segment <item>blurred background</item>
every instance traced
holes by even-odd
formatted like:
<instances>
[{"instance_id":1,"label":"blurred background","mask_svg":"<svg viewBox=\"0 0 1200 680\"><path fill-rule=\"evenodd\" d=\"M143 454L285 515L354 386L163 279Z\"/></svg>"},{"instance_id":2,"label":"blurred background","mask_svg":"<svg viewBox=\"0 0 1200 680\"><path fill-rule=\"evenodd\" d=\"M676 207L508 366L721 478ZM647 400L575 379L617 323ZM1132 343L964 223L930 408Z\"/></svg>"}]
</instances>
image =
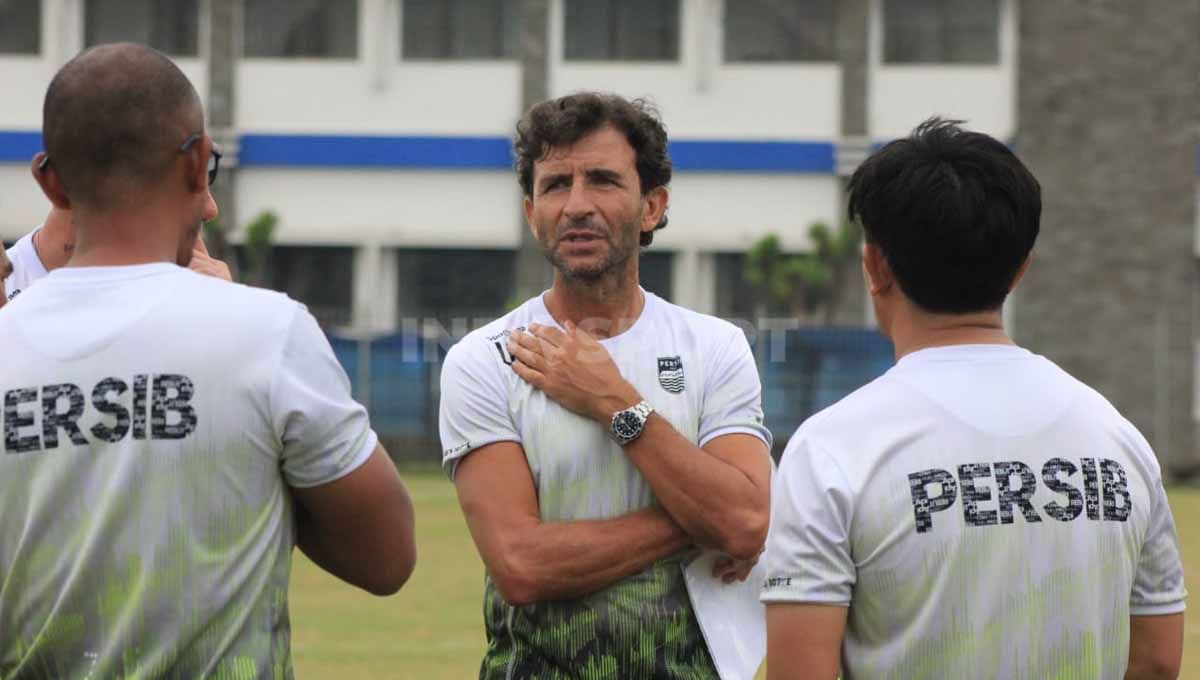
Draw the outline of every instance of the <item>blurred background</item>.
<instances>
[{"instance_id":1,"label":"blurred background","mask_svg":"<svg viewBox=\"0 0 1200 680\"><path fill-rule=\"evenodd\" d=\"M889 368L892 346L875 331L858 269L858 232L844 220L845 180L867 153L936 113L1009 142L1043 184L1044 214L1033 267L1004 314L1017 341L1058 362L1114 402L1151 441L1170 480L1185 483L1200 473L1197 443L1197 216L1200 203L1200 0L161 0L0 0L0 237L8 244L39 226L49 207L29 175L28 160L40 147L40 109L46 86L59 66L87 45L124 40L148 43L174 58L205 99L209 130L226 154L215 192L222 216L206 230L210 249L231 263L241 281L285 291L314 311L394 456L409 464L439 460L436 426L439 360L456 339L548 287L550 272L524 226L510 148L515 122L531 103L585 88L652 99L667 124L675 166L669 226L642 255L643 287L678 304L733 320L745 329L759 357L768 420L780 446L803 419ZM420 491L449 514L434 521L449 560L465 565L458 587L469 610L440 631L434 606L414 625L431 639L414 652L477 663L479 568L446 483L429 478ZM297 657L304 661L309 640L340 639L297 626ZM464 625L462 645L438 645Z\"/></svg>"}]
</instances>

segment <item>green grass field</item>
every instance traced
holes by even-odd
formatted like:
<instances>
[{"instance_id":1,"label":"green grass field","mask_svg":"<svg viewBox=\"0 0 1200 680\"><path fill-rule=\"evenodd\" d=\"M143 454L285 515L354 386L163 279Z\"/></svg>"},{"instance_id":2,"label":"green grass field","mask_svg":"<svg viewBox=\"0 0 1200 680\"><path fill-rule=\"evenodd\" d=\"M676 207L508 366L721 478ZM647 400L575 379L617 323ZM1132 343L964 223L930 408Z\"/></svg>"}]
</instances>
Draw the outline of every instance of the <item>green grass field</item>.
<instances>
[{"instance_id":1,"label":"green grass field","mask_svg":"<svg viewBox=\"0 0 1200 680\"><path fill-rule=\"evenodd\" d=\"M417 509L419 558L416 572L399 595L378 599L348 586L319 570L297 553L291 589L292 642L298 679L365 680L375 679L456 680L476 677L483 643L481 604L483 569L463 521L451 484L437 470L404 474ZM1179 528L1189 590L1200 595L1200 490L1182 489L1171 492L1171 501ZM1186 631L1183 679L1200 680L1200 621L1191 620Z\"/></svg>"}]
</instances>

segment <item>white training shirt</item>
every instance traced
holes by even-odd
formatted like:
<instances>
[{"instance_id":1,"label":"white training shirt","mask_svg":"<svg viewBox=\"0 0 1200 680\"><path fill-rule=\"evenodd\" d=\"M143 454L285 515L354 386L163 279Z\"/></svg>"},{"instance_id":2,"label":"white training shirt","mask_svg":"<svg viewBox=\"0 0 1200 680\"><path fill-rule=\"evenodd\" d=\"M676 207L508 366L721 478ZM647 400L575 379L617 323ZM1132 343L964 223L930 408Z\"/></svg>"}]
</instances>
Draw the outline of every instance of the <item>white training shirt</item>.
<instances>
[{"instance_id":1,"label":"white training shirt","mask_svg":"<svg viewBox=\"0 0 1200 680\"><path fill-rule=\"evenodd\" d=\"M4 292L10 301L26 289L36 280L46 276L47 270L38 256L33 243L33 236L38 230L36 229L19 240L5 252L13 267L12 274L4 279Z\"/></svg>"},{"instance_id":2,"label":"white training shirt","mask_svg":"<svg viewBox=\"0 0 1200 680\"><path fill-rule=\"evenodd\" d=\"M1142 436L1103 397L1044 358L1012 346L967 345L922 350L904 357L888 373L802 424L787 446L774 487L764 602L850 605L843 650L844 678L1122 678L1127 664L1130 616L1182 612L1186 595L1177 537L1155 456Z\"/></svg>"},{"instance_id":3,"label":"white training shirt","mask_svg":"<svg viewBox=\"0 0 1200 680\"><path fill-rule=\"evenodd\" d=\"M451 476L460 459L482 446L504 440L521 443L534 480L541 517L548 521L606 519L625 515L653 505L655 497L649 485L612 438L607 426L570 412L516 376L506 346L509 333L533 323L557 327L540 295L507 315L468 335L450 350L443 365L441 382L440 432L444 450L444 465ZM728 322L678 307L646 291L643 311L632 327L617 336L600 340L626 380L685 438L701 446L720 435L746 432L770 444L770 434L764 425L760 397L761 388L753 355L742 331Z\"/></svg>"},{"instance_id":4,"label":"white training shirt","mask_svg":"<svg viewBox=\"0 0 1200 680\"><path fill-rule=\"evenodd\" d=\"M124 267L57 269L0 310L0 378L4 439L0 456L0 677L292 677L287 600L294 527L289 487L317 486L344 476L366 461L377 444L364 409L350 398L349 381L311 314L284 295L205 277L170 263Z\"/></svg>"}]
</instances>

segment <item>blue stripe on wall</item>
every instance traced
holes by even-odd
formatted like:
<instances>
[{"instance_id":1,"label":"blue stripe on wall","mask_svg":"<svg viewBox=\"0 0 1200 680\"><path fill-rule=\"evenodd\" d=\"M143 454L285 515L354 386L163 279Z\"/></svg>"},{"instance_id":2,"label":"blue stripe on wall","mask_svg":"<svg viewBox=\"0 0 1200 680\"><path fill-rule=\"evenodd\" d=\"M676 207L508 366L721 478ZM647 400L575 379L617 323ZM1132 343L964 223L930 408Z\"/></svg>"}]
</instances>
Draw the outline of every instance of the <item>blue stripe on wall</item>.
<instances>
[{"instance_id":1,"label":"blue stripe on wall","mask_svg":"<svg viewBox=\"0 0 1200 680\"><path fill-rule=\"evenodd\" d=\"M834 144L826 142L738 141L697 141L682 140L670 143L669 150L676 169L683 171L764 172L771 173L834 173L836 165Z\"/></svg>"},{"instance_id":2,"label":"blue stripe on wall","mask_svg":"<svg viewBox=\"0 0 1200 680\"><path fill-rule=\"evenodd\" d=\"M291 135L247 134L240 139L239 162L245 166L367 167L484 169L511 168L510 142L506 138L472 137L420 137Z\"/></svg>"},{"instance_id":3,"label":"blue stripe on wall","mask_svg":"<svg viewBox=\"0 0 1200 680\"><path fill-rule=\"evenodd\" d=\"M510 139L502 137L371 137L250 134L242 137L239 161L244 166L365 167L468 169L510 169L513 164ZM810 142L699 141L680 140L669 144L676 170L691 171L832 173L835 167L835 151L833 143Z\"/></svg>"},{"instance_id":4,"label":"blue stripe on wall","mask_svg":"<svg viewBox=\"0 0 1200 680\"><path fill-rule=\"evenodd\" d=\"M248 134L240 138L239 162L244 166L411 168L439 169L511 169L513 164L510 139L502 137L364 136ZM832 173L835 169L835 144L827 142L680 140L670 143L669 149L676 171L795 173ZM40 132L0 131L0 162L26 162L42 148Z\"/></svg>"},{"instance_id":5,"label":"blue stripe on wall","mask_svg":"<svg viewBox=\"0 0 1200 680\"><path fill-rule=\"evenodd\" d=\"M43 149L41 131L0 131L0 162L17 162L28 163L34 154Z\"/></svg>"}]
</instances>

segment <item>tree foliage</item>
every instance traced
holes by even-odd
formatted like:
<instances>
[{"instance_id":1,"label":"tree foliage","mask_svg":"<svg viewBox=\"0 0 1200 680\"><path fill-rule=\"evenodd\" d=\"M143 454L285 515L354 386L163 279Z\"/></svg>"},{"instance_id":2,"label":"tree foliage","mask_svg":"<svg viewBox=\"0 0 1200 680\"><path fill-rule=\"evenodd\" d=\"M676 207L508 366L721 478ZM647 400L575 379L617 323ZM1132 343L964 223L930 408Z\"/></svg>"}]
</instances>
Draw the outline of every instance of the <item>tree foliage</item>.
<instances>
[{"instance_id":1,"label":"tree foliage","mask_svg":"<svg viewBox=\"0 0 1200 680\"><path fill-rule=\"evenodd\" d=\"M811 318L822 312L823 321L828 324L832 321L841 297L843 274L848 266L857 261L860 230L853 222L846 222L836 231L823 222L811 224L808 233L812 247L811 251L800 253L785 253L777 234L769 234L754 244L746 254L743 274L768 308L779 309L798 317Z\"/></svg>"}]
</instances>

